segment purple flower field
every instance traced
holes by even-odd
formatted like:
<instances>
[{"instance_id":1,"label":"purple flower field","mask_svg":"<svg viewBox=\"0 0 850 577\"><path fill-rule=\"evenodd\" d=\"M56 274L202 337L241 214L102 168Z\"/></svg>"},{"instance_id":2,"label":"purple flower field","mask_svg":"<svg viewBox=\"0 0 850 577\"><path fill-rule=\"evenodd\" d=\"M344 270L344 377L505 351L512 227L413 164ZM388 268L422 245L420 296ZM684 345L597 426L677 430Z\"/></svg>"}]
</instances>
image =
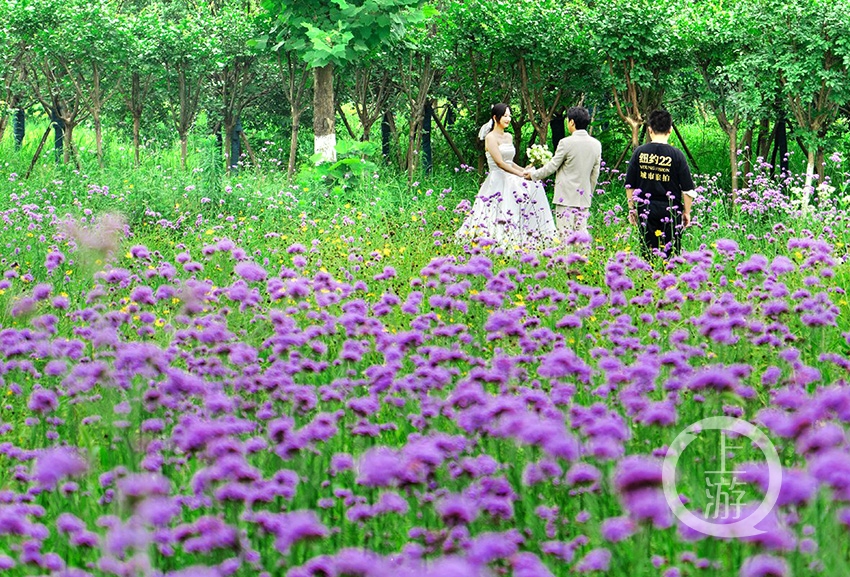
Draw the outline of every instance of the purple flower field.
<instances>
[{"instance_id":1,"label":"purple flower field","mask_svg":"<svg viewBox=\"0 0 850 577\"><path fill-rule=\"evenodd\" d=\"M758 180L741 196L741 209L731 220L720 214L709 183L698 209L706 242L653 269L628 249L621 206L601 210L590 257L547 252L508 258L483 242L466 246L451 244L452 210L409 208L386 222L414 223L387 235L356 206L321 220L293 210L273 210L258 196L242 217L177 211L175 218L153 212L132 223L99 207L124 197L95 187L75 194L63 182L31 192L12 178L3 217L0 303L0 569L12 575L283 575L294 577L633 575L775 577L850 574L850 337L846 209L839 203L808 207L759 203ZM755 536L710 538L680 523L663 498L661 464L667 447L687 425L714 414L746 419L767 432L782 459L783 479L778 501ZM769 485L761 451L733 437L738 448L722 456L713 443L695 443L679 464L679 493L706 519L711 513L703 479L720 461L744 470L739 487L744 514L759 504Z\"/></svg>"}]
</instances>

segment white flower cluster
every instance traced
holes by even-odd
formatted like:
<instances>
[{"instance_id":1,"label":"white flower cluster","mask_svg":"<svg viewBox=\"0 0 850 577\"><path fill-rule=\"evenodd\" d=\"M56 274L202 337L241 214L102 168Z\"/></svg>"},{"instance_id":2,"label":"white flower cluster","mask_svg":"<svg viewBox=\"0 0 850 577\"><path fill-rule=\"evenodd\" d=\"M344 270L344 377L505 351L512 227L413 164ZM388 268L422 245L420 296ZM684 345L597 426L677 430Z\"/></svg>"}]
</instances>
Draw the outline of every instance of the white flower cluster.
<instances>
[{"instance_id":1,"label":"white flower cluster","mask_svg":"<svg viewBox=\"0 0 850 577\"><path fill-rule=\"evenodd\" d=\"M545 164L552 158L553 154L547 147L536 143L526 150L527 156L530 163L537 167L543 166Z\"/></svg>"}]
</instances>

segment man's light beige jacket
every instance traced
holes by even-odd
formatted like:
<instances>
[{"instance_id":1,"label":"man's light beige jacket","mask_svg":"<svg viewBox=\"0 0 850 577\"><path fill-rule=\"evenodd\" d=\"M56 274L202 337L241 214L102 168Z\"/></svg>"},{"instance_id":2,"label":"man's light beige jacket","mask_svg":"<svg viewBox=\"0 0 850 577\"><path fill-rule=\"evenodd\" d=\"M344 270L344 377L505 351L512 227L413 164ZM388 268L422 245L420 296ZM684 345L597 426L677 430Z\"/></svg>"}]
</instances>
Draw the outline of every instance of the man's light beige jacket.
<instances>
[{"instance_id":1,"label":"man's light beige jacket","mask_svg":"<svg viewBox=\"0 0 850 577\"><path fill-rule=\"evenodd\" d=\"M595 191L601 163L601 143L585 130L575 130L573 134L561 140L551 160L542 167L531 172L533 180L540 180L556 173L553 203L557 205L590 208L592 197Z\"/></svg>"}]
</instances>

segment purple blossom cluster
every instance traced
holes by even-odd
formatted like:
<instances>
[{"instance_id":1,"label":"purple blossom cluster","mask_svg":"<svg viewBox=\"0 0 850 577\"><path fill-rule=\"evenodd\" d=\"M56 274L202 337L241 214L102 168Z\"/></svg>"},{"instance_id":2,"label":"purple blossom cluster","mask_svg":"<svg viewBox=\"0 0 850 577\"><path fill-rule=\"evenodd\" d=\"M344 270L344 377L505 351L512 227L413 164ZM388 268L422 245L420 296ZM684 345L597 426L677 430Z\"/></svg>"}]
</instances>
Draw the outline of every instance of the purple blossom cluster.
<instances>
[{"instance_id":1,"label":"purple blossom cluster","mask_svg":"<svg viewBox=\"0 0 850 577\"><path fill-rule=\"evenodd\" d=\"M323 270L319 243L286 242L272 255L217 234L167 250L124 239L130 231L119 218L99 221L64 222L43 261L44 283L9 268L0 296L6 321L0 331L0 568L21 574L116 575L448 576L606 574L698 575L702 571L746 577L791 575L791 566L812 574L828 570L841 550L828 541L850 527L850 451L845 430L850 417L850 328L847 324L847 262L828 235L785 233L781 255L765 256L724 238L654 268L627 250L577 258L549 252L507 260L480 243L462 254L437 257L411 271L371 258L372 266L353 264L335 274ZM784 473L779 499L756 537L718 540L693 531L674 516L663 495L661 460L681 427L716 413L745 418L760 425L781 450ZM746 468L744 512L753 510L770 483L757 452L744 449L736 460ZM102 260L82 284L67 279L84 272L85 258ZM705 453L684 468L701 472L714 457ZM707 519L692 485L682 494ZM351 248L349 264L366 260Z\"/></svg>"}]
</instances>

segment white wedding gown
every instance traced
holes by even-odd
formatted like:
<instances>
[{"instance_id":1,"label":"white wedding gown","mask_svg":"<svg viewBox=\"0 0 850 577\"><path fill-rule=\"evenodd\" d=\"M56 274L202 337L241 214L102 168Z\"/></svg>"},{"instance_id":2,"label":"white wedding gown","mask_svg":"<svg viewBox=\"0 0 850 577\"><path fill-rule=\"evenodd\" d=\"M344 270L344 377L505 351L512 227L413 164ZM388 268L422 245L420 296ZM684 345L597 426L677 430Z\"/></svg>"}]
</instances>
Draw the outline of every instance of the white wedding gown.
<instances>
[{"instance_id":1,"label":"white wedding gown","mask_svg":"<svg viewBox=\"0 0 850 577\"><path fill-rule=\"evenodd\" d=\"M498 167L489 152L486 152L489 172L476 197L471 210L456 234L460 240L467 241L490 239L509 252L520 250L540 250L552 245L556 234L556 229L551 210L542 183L530 181L505 171ZM505 162L512 162L516 152L513 143L506 143L499 146L499 150Z\"/></svg>"}]
</instances>

